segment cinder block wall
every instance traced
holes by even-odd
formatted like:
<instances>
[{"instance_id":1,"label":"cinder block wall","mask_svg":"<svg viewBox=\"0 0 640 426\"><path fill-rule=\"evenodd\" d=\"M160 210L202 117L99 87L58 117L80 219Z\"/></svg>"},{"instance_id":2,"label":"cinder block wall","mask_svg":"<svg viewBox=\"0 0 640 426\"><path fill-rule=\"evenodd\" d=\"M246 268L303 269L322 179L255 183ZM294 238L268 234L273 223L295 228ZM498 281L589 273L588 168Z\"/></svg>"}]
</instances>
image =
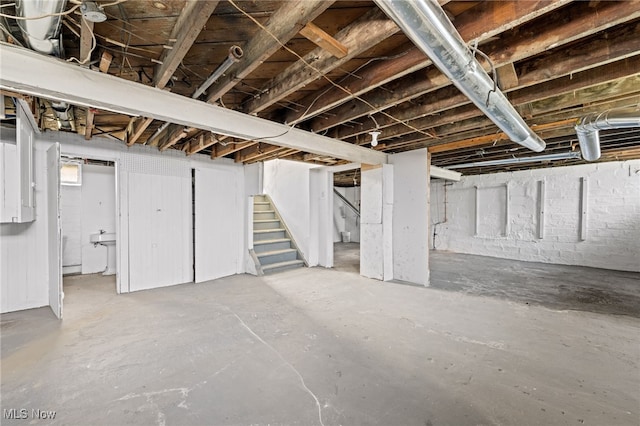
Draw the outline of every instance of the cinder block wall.
<instances>
[{"instance_id":1,"label":"cinder block wall","mask_svg":"<svg viewBox=\"0 0 640 426\"><path fill-rule=\"evenodd\" d=\"M431 248L456 252L528 261L586 266L640 272L640 160L613 162L464 177L460 182L453 183L436 180L431 181ZM445 221L445 194L447 200Z\"/></svg>"}]
</instances>

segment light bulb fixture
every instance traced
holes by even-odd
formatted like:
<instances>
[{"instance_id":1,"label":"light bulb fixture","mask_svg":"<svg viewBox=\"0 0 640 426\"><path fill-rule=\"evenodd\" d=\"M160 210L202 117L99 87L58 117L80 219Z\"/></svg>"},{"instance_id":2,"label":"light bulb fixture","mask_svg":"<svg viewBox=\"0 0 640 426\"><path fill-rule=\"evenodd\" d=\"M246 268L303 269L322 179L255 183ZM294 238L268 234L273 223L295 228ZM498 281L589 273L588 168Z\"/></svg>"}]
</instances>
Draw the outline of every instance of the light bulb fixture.
<instances>
[{"instance_id":1,"label":"light bulb fixture","mask_svg":"<svg viewBox=\"0 0 640 426\"><path fill-rule=\"evenodd\" d=\"M94 22L104 22L107 18L107 17L103 9L94 2L90 1L86 1L81 4L80 9L82 15L87 21Z\"/></svg>"},{"instance_id":2,"label":"light bulb fixture","mask_svg":"<svg viewBox=\"0 0 640 426\"><path fill-rule=\"evenodd\" d=\"M378 136L382 133L379 131L373 131L368 133L372 137L371 144L372 147L376 147L378 144Z\"/></svg>"}]
</instances>

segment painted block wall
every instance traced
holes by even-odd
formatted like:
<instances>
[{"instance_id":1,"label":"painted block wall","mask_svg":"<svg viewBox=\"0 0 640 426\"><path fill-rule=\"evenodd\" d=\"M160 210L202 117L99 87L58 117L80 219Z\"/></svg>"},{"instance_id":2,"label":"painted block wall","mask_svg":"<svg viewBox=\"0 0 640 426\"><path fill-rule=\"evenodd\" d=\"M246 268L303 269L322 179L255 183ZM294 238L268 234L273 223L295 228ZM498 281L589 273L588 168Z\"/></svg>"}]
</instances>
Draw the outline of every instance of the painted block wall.
<instances>
[{"instance_id":1,"label":"painted block wall","mask_svg":"<svg viewBox=\"0 0 640 426\"><path fill-rule=\"evenodd\" d=\"M435 249L527 261L596 267L608 269L640 272L640 159L622 162L612 162L463 177L460 182L452 183L436 180L431 181L431 215L430 244L433 245L433 235L435 227ZM582 178L586 178L587 185L586 216L586 238L581 239L582 209ZM540 212L543 208L543 235L540 239ZM544 198L541 203L541 184L544 180ZM477 231L476 226L476 193L478 197ZM445 188L446 184L446 222L434 225L445 220Z\"/></svg>"},{"instance_id":2,"label":"painted block wall","mask_svg":"<svg viewBox=\"0 0 640 426\"><path fill-rule=\"evenodd\" d=\"M61 154L115 161L118 163L116 176L119 195L116 200L118 215L116 222L116 230L118 241L118 292L130 292L129 237L128 222L129 174L137 172L160 176L177 176L190 177L191 169L198 167L233 171L239 189L245 187L244 167L226 159L213 161L203 155L186 156L181 152L171 150L162 153L151 147L139 146L127 147L123 143L95 137L90 144L76 134L57 132L47 132L38 136L35 146L36 221L29 224L0 224L0 296L2 313L48 305L48 270L47 247L48 239L45 152L55 142L61 142ZM240 234L245 235L240 244L237 254L240 258L247 256L246 229L241 229ZM238 203L246 203L244 193L238 191ZM182 253L185 258L193 259L193 252ZM238 261L240 272L244 271L244 261ZM179 268L188 270L181 258ZM185 233L191 234L191 229L185 229ZM189 183L188 190L190 200L191 189ZM192 226L189 218L188 227ZM190 212L191 205L189 201L188 206Z\"/></svg>"}]
</instances>

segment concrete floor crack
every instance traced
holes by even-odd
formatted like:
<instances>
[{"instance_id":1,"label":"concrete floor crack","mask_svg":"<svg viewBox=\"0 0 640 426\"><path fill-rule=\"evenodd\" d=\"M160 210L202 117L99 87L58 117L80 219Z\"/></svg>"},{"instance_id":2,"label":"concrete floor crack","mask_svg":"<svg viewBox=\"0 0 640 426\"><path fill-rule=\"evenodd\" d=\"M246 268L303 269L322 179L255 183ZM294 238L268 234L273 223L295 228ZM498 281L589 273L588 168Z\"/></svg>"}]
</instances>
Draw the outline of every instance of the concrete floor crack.
<instances>
[{"instance_id":1,"label":"concrete floor crack","mask_svg":"<svg viewBox=\"0 0 640 426\"><path fill-rule=\"evenodd\" d=\"M322 415L322 407L318 398L309 388L306 384L304 379L300 372L289 362L272 346L264 340L247 325L236 313L231 311L232 313L237 319L242 326L244 328L256 339L268 348L280 358L282 362L288 366L298 377L302 386L307 392L314 400L318 410L319 423L323 426L325 426L323 422Z\"/></svg>"}]
</instances>

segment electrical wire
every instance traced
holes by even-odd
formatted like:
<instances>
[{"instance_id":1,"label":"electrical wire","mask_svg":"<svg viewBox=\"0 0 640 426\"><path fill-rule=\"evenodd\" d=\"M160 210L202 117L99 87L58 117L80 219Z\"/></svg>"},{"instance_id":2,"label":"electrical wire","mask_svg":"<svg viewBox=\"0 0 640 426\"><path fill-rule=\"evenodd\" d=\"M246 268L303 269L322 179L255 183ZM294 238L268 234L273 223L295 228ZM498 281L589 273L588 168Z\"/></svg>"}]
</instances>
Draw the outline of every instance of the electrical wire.
<instances>
[{"instance_id":1,"label":"electrical wire","mask_svg":"<svg viewBox=\"0 0 640 426\"><path fill-rule=\"evenodd\" d=\"M86 24L86 28L88 28L91 34L92 40L91 48L90 49L86 56L83 60L80 60L74 57L67 59L67 62L72 62L72 61L76 62L81 65L83 65L90 61L93 52L97 46L97 43L94 30L93 30L92 26ZM82 22L85 23L85 21L83 18Z\"/></svg>"},{"instance_id":2,"label":"electrical wire","mask_svg":"<svg viewBox=\"0 0 640 426\"><path fill-rule=\"evenodd\" d=\"M229 3L240 12L252 21L271 37L283 48L295 56L309 68L316 72L319 76L325 80L331 85L349 95L349 96L362 102L374 111L383 115L394 121L407 127L415 132L429 136L433 136L426 132L425 132L395 117L376 107L372 104L359 96L355 95L349 90L338 84L328 77L321 71L315 67L281 41L270 31L262 24L252 16L239 7L233 0L228 0Z\"/></svg>"}]
</instances>

